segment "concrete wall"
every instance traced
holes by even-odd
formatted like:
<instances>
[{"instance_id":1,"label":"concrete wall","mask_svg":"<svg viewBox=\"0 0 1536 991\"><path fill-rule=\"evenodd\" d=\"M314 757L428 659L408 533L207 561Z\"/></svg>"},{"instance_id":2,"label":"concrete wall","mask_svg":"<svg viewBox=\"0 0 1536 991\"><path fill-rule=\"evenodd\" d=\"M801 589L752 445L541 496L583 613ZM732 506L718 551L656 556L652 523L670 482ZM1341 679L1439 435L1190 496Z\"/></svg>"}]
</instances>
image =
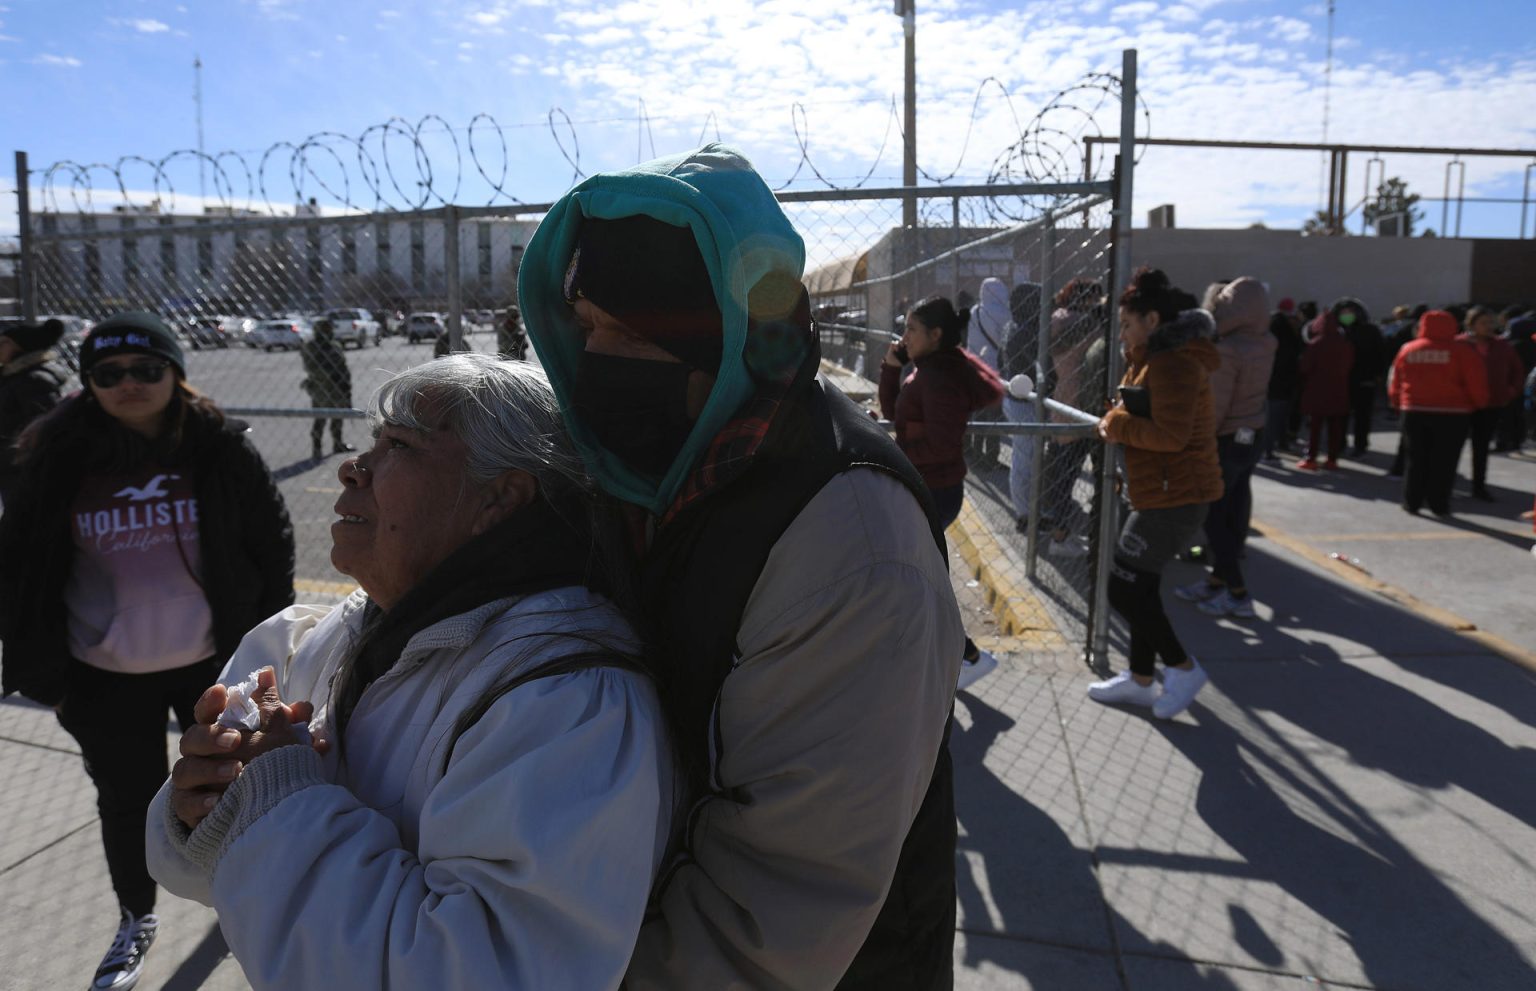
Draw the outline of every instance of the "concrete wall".
<instances>
[{"instance_id":1,"label":"concrete wall","mask_svg":"<svg viewBox=\"0 0 1536 991\"><path fill-rule=\"evenodd\" d=\"M1135 229L1132 240L1132 264L1162 267L1175 283L1199 298L1208 282L1248 275L1267 282L1273 299L1317 300L1323 307L1341 295L1360 298L1375 319L1384 319L1394 305L1424 302L1433 306L1472 299L1474 241L1436 238L1303 237L1297 232L1266 230Z\"/></svg>"}]
</instances>

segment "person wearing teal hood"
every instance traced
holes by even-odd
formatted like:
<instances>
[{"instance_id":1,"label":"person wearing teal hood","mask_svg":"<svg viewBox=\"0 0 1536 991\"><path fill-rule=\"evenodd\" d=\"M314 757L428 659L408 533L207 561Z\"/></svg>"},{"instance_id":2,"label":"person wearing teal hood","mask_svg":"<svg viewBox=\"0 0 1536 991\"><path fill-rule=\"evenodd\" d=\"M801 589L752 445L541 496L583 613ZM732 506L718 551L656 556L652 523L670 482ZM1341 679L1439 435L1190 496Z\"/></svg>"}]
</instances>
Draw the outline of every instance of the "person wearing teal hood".
<instances>
[{"instance_id":1,"label":"person wearing teal hood","mask_svg":"<svg viewBox=\"0 0 1536 991\"><path fill-rule=\"evenodd\" d=\"M931 989L952 987L955 824L947 736L963 632L930 499L914 469L867 415L817 377L820 352L803 285L804 245L763 180L738 151L714 143L690 153L586 179L554 206L525 250L518 290L528 334L559 398L570 430L597 483L628 505L660 689L680 716L676 735L690 809L673 866L659 882L626 979L628 989L811 988Z\"/></svg>"}]
</instances>

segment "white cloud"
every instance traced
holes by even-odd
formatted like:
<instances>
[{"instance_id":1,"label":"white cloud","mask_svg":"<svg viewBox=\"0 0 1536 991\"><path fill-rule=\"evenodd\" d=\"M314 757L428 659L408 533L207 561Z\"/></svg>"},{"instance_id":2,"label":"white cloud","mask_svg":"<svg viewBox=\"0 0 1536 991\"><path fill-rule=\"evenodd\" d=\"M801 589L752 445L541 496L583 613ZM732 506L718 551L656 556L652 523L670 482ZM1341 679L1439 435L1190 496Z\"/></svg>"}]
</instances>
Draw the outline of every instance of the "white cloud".
<instances>
[{"instance_id":1,"label":"white cloud","mask_svg":"<svg viewBox=\"0 0 1536 991\"><path fill-rule=\"evenodd\" d=\"M1138 0L1138 2L1133 2L1120 5L1113 9L1110 14L1111 20L1144 19L1159 12L1159 5L1151 0Z\"/></svg>"},{"instance_id":2,"label":"white cloud","mask_svg":"<svg viewBox=\"0 0 1536 991\"><path fill-rule=\"evenodd\" d=\"M31 60L35 64L74 68L82 65L81 60L72 56L62 56L51 54L40 54Z\"/></svg>"},{"instance_id":3,"label":"white cloud","mask_svg":"<svg viewBox=\"0 0 1536 991\"><path fill-rule=\"evenodd\" d=\"M128 22L130 26L140 33L151 34L165 32L170 30L169 25L163 22L152 19L135 19Z\"/></svg>"},{"instance_id":4,"label":"white cloud","mask_svg":"<svg viewBox=\"0 0 1536 991\"><path fill-rule=\"evenodd\" d=\"M1269 23L1274 37L1286 42L1295 43L1307 40L1312 36L1311 25L1305 21L1289 17L1277 16L1270 19Z\"/></svg>"}]
</instances>

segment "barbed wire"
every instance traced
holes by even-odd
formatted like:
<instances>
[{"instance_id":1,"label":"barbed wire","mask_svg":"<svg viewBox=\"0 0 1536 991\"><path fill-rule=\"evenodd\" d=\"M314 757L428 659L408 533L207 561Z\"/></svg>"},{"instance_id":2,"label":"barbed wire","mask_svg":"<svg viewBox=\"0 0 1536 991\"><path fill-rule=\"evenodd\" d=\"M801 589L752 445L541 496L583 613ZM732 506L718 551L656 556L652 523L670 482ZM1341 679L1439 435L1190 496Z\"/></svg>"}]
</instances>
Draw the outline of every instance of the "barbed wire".
<instances>
[{"instance_id":1,"label":"barbed wire","mask_svg":"<svg viewBox=\"0 0 1536 991\"><path fill-rule=\"evenodd\" d=\"M211 188L199 189L204 207L211 197L223 211L254 210L259 203L270 216L284 211L273 202L315 203L350 212L417 210L458 203L470 167L490 192L485 206L528 204L508 188L512 161L506 132L529 124L504 125L487 113L478 113L461 129L434 113L413 122L397 116L366 128L356 137L333 131L318 131L297 142L278 141L257 152L175 150L157 160L128 154L111 164L59 161L37 171L43 209L63 213L65 200L78 213L94 213L98 187L114 187L124 205L133 205L133 191L146 188L132 177L147 170L150 189L162 212L175 213L177 194L171 171L180 164L205 165ZM1021 121L1011 91L992 76L978 84L955 163L947 172L918 165L920 179L941 187L962 173L990 88L1001 97L1018 138L996 154L985 183L1095 181L1111 164L1106 156L1084 174L1083 138L1105 133L1099 118L1118 106L1121 80L1111 73L1092 73L1054 95L1028 122ZM894 96L886 104L884 134L867 171L844 185L816 162L807 105L798 101L789 106L790 122L798 154L790 174L775 188L786 189L807 174L830 190L862 188L877 174L891 147L893 133L901 146L907 138ZM543 123L557 152L571 168L571 184L585 178L577 124L563 108L551 107ZM988 204L988 223L1032 220L1060 200L1056 196L1002 198ZM642 97L636 107L636 157L642 159L647 144L655 157L654 119ZM711 110L700 126L700 144L713 127L715 140L722 139L720 117ZM1138 94L1138 118L1143 137L1150 135L1150 109Z\"/></svg>"}]
</instances>

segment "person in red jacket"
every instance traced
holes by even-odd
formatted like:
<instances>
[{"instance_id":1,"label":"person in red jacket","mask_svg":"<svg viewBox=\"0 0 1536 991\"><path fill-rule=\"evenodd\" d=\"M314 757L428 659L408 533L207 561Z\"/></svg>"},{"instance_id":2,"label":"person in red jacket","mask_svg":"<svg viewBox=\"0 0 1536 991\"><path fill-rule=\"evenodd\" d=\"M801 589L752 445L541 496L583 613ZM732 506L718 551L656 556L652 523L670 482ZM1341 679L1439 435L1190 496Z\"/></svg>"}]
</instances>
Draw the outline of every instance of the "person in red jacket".
<instances>
[{"instance_id":1,"label":"person in red jacket","mask_svg":"<svg viewBox=\"0 0 1536 991\"><path fill-rule=\"evenodd\" d=\"M1487 502L1497 501L1486 487L1487 463L1492 440L1507 406L1521 394L1523 387L1522 365L1517 353L1510 343L1498 337L1498 315L1492 308L1475 306L1467 313L1466 322L1468 332L1457 338L1470 344L1482 360L1487 370L1488 392L1485 404L1471 413L1470 426L1472 449L1472 497Z\"/></svg>"},{"instance_id":2,"label":"person in red jacket","mask_svg":"<svg viewBox=\"0 0 1536 991\"><path fill-rule=\"evenodd\" d=\"M1328 456L1324 468L1337 469L1337 459L1344 445L1347 418L1350 410L1350 374L1355 359L1354 348L1341 332L1337 315L1330 310L1322 313L1311 323L1311 337L1301 357L1300 370L1302 381L1300 409L1309 418L1309 443L1306 455L1296 466L1304 470L1316 470L1320 434L1325 424L1328 432Z\"/></svg>"},{"instance_id":3,"label":"person in red jacket","mask_svg":"<svg viewBox=\"0 0 1536 991\"><path fill-rule=\"evenodd\" d=\"M1409 513L1417 513L1426 502L1436 516L1450 516L1450 498L1461 448L1466 437L1471 413L1488 405L1488 377L1484 364L1471 344L1457 339L1457 319L1446 311L1431 310L1421 317L1417 338L1400 349L1391 368L1388 391L1392 406L1402 411L1402 429L1407 447L1402 505Z\"/></svg>"},{"instance_id":4,"label":"person in red jacket","mask_svg":"<svg viewBox=\"0 0 1536 991\"><path fill-rule=\"evenodd\" d=\"M916 468L932 494L939 521L945 528L958 517L964 498L964 481L967 471L962 444L971 412L1000 403L1006 390L992 368L960 346L970 319L970 308L956 310L948 298L935 295L923 299L909 312L903 337L892 342L880 369L879 396L882 415L894 423L897 444ZM963 689L997 665L991 654L982 651L967 637L965 641L959 685ZM913 371L903 379L903 367L910 361Z\"/></svg>"}]
</instances>

